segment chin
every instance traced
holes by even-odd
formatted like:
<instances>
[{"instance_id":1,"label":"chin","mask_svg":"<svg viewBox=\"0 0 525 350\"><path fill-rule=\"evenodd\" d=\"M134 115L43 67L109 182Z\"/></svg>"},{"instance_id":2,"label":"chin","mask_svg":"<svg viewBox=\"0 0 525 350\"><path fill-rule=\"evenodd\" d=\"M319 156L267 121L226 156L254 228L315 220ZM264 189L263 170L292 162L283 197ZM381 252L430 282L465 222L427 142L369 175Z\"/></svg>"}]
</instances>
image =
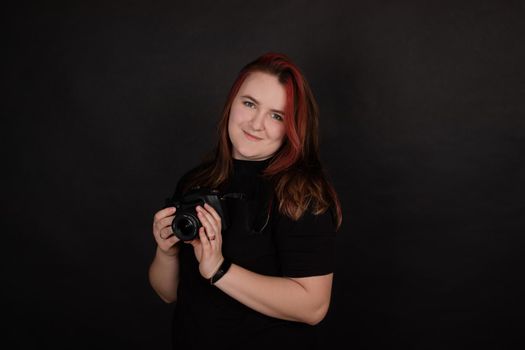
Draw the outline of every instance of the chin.
<instances>
[{"instance_id":1,"label":"chin","mask_svg":"<svg viewBox=\"0 0 525 350\"><path fill-rule=\"evenodd\" d=\"M263 154L262 154L256 150L248 148L237 148L236 152L237 156L237 158L241 159L250 160L255 160L262 159L270 157Z\"/></svg>"},{"instance_id":2,"label":"chin","mask_svg":"<svg viewBox=\"0 0 525 350\"><path fill-rule=\"evenodd\" d=\"M235 137L231 138L232 146L239 159L254 160L263 160L269 158L278 150L271 146L275 146L270 144L270 145L265 142L254 142L243 139L245 135L238 135L241 137Z\"/></svg>"},{"instance_id":3,"label":"chin","mask_svg":"<svg viewBox=\"0 0 525 350\"><path fill-rule=\"evenodd\" d=\"M259 154L243 152L237 152L238 157L239 159L250 160L257 160L265 157Z\"/></svg>"}]
</instances>

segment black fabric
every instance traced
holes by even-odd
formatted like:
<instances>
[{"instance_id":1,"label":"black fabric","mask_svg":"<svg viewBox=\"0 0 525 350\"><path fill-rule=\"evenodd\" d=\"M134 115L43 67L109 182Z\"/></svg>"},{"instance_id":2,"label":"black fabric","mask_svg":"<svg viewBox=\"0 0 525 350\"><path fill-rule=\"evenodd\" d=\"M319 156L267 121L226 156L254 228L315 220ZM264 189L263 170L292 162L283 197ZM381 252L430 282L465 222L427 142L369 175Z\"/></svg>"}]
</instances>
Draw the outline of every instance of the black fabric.
<instances>
[{"instance_id":1,"label":"black fabric","mask_svg":"<svg viewBox=\"0 0 525 350\"><path fill-rule=\"evenodd\" d=\"M260 176L264 168L268 165L268 161L250 161L234 160L234 171L228 182L220 190L224 192L241 192L246 194L246 200L228 199L227 203L231 226L223 232L223 255L234 263L259 274L275 276L302 277L327 274L333 272L335 227L329 211L319 215L307 213L296 222L278 213L275 205L270 205L272 196L271 185ZM227 295L204 279L199 273L192 245L182 243L180 255L180 280L173 324L173 346L178 349L201 349L207 346L235 349L246 348L254 349L292 345L304 349L316 349L316 327L301 323L282 320L266 316L247 307ZM191 176L191 171L179 181L178 190L183 181ZM269 222L261 231L260 222Z\"/></svg>"}]
</instances>

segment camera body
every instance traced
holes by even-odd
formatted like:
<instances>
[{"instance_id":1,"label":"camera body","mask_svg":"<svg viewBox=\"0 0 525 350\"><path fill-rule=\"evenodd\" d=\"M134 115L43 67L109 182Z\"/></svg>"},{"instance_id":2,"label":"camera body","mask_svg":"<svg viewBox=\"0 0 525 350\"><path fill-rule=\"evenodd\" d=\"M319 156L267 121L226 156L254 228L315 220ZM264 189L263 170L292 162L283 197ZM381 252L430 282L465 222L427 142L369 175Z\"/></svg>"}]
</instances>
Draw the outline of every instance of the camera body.
<instances>
[{"instance_id":1,"label":"camera body","mask_svg":"<svg viewBox=\"0 0 525 350\"><path fill-rule=\"evenodd\" d=\"M223 231L229 227L229 217L228 217L226 201L220 194L218 190L197 187L184 194L181 198L176 198L167 202L167 206L172 206L176 207L176 214L171 225L174 233L181 241L190 241L194 239L198 236L198 232L202 224L198 218L195 208L198 204L203 207L205 203L213 207L221 218L221 226Z\"/></svg>"}]
</instances>

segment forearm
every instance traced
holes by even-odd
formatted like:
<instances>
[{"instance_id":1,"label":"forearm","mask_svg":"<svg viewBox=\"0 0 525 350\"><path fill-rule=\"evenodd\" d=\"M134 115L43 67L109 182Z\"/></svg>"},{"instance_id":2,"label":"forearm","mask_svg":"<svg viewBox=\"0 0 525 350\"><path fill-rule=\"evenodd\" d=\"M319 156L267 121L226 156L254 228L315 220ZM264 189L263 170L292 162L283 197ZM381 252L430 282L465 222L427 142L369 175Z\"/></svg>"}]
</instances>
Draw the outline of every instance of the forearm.
<instances>
[{"instance_id":1,"label":"forearm","mask_svg":"<svg viewBox=\"0 0 525 350\"><path fill-rule=\"evenodd\" d=\"M178 284L179 282L179 259L177 255L171 256L164 254L158 248L149 269L149 280L152 287L165 302L170 303L176 301Z\"/></svg>"},{"instance_id":2,"label":"forearm","mask_svg":"<svg viewBox=\"0 0 525 350\"><path fill-rule=\"evenodd\" d=\"M292 278L267 276L258 274L245 269L233 263L230 269L215 285L224 292L245 305L265 315L277 318L311 324L315 324L322 320L326 314L330 298L332 275L324 276L322 283L331 286L325 292L313 291Z\"/></svg>"}]
</instances>

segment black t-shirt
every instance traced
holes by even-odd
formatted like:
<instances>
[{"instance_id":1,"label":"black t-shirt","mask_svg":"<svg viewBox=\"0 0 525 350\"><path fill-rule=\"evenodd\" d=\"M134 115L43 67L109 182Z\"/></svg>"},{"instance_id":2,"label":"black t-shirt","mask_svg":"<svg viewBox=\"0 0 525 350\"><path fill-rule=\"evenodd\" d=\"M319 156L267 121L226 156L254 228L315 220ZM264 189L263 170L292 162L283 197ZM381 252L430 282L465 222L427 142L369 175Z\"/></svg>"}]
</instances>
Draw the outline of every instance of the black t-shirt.
<instances>
[{"instance_id":1,"label":"black t-shirt","mask_svg":"<svg viewBox=\"0 0 525 350\"><path fill-rule=\"evenodd\" d=\"M333 272L334 266L334 244L335 228L330 211L317 215L305 213L297 222L279 213L275 205L271 205L272 189L269 183L260 176L269 161L252 161L234 160L234 170L232 176L222 189L222 193L244 193L245 199L228 199L226 203L230 225L226 230L222 231L223 239L222 251L224 256L228 258L234 263L256 273L273 276L300 277L323 275ZM316 349L316 327L302 323L288 321L266 316L240 303L212 285L200 275L192 245L180 243L180 279L173 323L173 346L178 349L204 349L207 345L215 348L244 349L265 349L290 345L302 349ZM180 195L181 180L178 185L176 193Z\"/></svg>"}]
</instances>

